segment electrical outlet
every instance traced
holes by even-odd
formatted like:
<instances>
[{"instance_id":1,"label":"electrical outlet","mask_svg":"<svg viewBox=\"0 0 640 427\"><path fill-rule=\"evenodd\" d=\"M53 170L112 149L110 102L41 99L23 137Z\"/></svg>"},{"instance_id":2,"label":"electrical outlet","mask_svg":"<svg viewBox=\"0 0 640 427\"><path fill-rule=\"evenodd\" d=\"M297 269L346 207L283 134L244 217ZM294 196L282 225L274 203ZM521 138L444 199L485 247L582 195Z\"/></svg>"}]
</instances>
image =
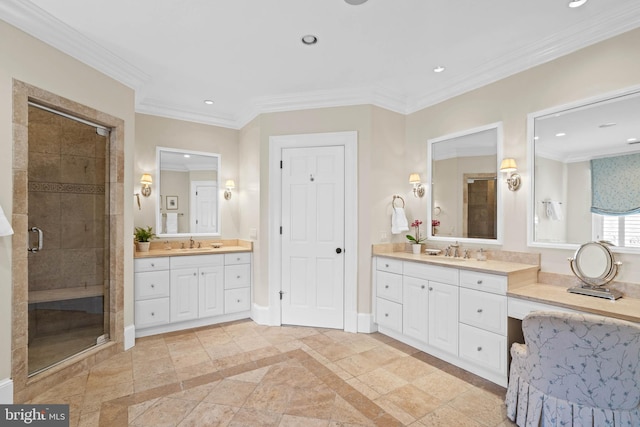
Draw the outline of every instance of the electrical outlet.
<instances>
[{"instance_id":1,"label":"electrical outlet","mask_svg":"<svg viewBox=\"0 0 640 427\"><path fill-rule=\"evenodd\" d=\"M383 230L380 234L380 241L383 242L387 242L389 239L388 232L384 231Z\"/></svg>"}]
</instances>

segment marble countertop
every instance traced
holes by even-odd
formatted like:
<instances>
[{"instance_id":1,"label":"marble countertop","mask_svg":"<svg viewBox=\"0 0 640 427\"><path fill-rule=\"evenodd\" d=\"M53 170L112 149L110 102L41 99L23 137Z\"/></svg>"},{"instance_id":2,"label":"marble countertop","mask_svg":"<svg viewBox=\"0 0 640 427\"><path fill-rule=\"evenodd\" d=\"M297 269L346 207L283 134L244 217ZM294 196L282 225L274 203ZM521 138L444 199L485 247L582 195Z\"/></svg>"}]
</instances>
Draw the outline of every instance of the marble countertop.
<instances>
[{"instance_id":1,"label":"marble countertop","mask_svg":"<svg viewBox=\"0 0 640 427\"><path fill-rule=\"evenodd\" d=\"M512 262L493 260L479 261L474 258L469 259L448 257L441 255L416 254L405 252L382 252L378 253L374 252L374 256L384 257L444 266L501 275L508 275L512 273L535 272L539 271L539 266L535 265Z\"/></svg>"},{"instance_id":2,"label":"marble countertop","mask_svg":"<svg viewBox=\"0 0 640 427\"><path fill-rule=\"evenodd\" d=\"M589 313L611 317L634 322L640 322L640 299L623 296L622 298L614 301L596 297L575 294L567 292L568 287L536 283L508 290L507 296L537 302L554 305L566 308Z\"/></svg>"},{"instance_id":3,"label":"marble countertop","mask_svg":"<svg viewBox=\"0 0 640 427\"><path fill-rule=\"evenodd\" d=\"M152 249L147 252L136 251L133 258L147 258L156 257L179 256L214 254L219 254L243 252L252 252L251 248L243 246L222 246L224 247L216 248L210 247L206 248L180 249Z\"/></svg>"}]
</instances>

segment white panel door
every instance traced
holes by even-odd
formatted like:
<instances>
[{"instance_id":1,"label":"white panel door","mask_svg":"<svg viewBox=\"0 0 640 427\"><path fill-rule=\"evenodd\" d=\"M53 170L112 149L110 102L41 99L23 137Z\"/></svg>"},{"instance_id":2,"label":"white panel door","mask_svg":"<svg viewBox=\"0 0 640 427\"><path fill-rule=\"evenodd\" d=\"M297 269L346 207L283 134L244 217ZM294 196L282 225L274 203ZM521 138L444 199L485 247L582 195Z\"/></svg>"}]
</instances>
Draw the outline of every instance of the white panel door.
<instances>
[{"instance_id":1,"label":"white panel door","mask_svg":"<svg viewBox=\"0 0 640 427\"><path fill-rule=\"evenodd\" d=\"M191 225L191 229L195 233L218 233L218 225L217 221L218 215L218 189L216 181L192 181L191 190L190 219Z\"/></svg>"},{"instance_id":2,"label":"white panel door","mask_svg":"<svg viewBox=\"0 0 640 427\"><path fill-rule=\"evenodd\" d=\"M458 286L429 281L429 306L428 313L429 345L438 348L454 355L458 355L458 296L459 290Z\"/></svg>"},{"instance_id":3,"label":"white panel door","mask_svg":"<svg viewBox=\"0 0 640 427\"><path fill-rule=\"evenodd\" d=\"M206 317L220 315L224 313L224 266L218 266L216 267L203 267L199 268L199 295L198 300L199 306L198 313L199 317Z\"/></svg>"},{"instance_id":4,"label":"white panel door","mask_svg":"<svg viewBox=\"0 0 640 427\"><path fill-rule=\"evenodd\" d=\"M327 147L287 148L282 151L282 323L342 329L344 325L344 153L344 146L331 146Z\"/></svg>"}]
</instances>

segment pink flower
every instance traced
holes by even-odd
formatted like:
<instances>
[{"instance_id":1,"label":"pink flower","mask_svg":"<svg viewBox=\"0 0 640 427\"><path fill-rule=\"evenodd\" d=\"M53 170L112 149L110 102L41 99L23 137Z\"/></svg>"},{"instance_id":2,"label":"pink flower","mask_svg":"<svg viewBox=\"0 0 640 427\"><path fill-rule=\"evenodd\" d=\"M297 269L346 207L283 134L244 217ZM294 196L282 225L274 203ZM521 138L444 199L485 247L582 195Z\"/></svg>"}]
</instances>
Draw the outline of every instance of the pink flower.
<instances>
[{"instance_id":1,"label":"pink flower","mask_svg":"<svg viewBox=\"0 0 640 427\"><path fill-rule=\"evenodd\" d=\"M411 235L406 235L407 239L414 244L418 244L423 242L426 239L420 237L420 231L419 227L423 222L417 219L411 223L411 227L415 228L415 237Z\"/></svg>"},{"instance_id":2,"label":"pink flower","mask_svg":"<svg viewBox=\"0 0 640 427\"><path fill-rule=\"evenodd\" d=\"M436 219L433 219L432 221L432 225L433 227L438 226L440 225L440 221Z\"/></svg>"}]
</instances>

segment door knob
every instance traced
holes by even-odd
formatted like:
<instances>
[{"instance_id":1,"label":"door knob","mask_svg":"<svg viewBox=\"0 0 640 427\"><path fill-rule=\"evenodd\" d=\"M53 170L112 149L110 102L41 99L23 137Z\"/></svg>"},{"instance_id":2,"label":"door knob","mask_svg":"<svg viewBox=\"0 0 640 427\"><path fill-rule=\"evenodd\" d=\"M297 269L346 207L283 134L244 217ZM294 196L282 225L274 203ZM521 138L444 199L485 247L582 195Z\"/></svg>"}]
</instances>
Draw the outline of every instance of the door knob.
<instances>
[{"instance_id":1,"label":"door knob","mask_svg":"<svg viewBox=\"0 0 640 427\"><path fill-rule=\"evenodd\" d=\"M339 254L343 251L342 250L341 248L336 248L336 253Z\"/></svg>"}]
</instances>

